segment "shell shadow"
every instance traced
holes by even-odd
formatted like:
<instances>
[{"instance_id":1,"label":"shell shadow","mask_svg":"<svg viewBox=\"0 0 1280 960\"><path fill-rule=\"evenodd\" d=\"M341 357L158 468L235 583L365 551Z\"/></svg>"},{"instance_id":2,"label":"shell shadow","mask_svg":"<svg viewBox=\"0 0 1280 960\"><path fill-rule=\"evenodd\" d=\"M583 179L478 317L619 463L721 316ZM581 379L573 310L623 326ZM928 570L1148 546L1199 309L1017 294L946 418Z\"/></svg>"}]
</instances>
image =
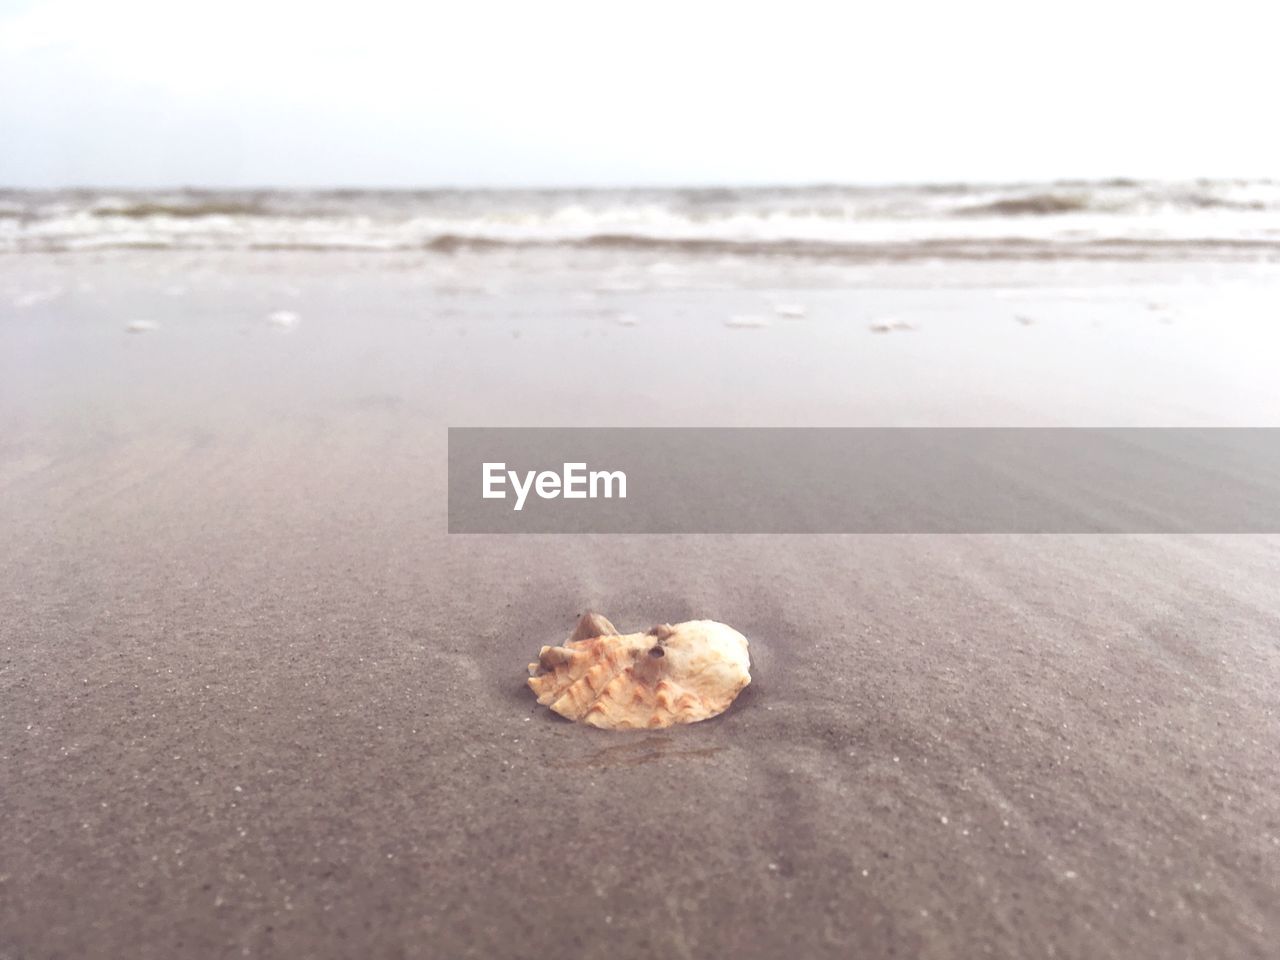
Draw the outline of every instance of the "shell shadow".
<instances>
[{"instance_id":1,"label":"shell shadow","mask_svg":"<svg viewBox=\"0 0 1280 960\"><path fill-rule=\"evenodd\" d=\"M724 750L721 746L709 747L681 748L671 734L651 735L642 740L604 747L586 757L551 761L548 765L561 769L576 769L630 767L670 758L689 759L710 757Z\"/></svg>"}]
</instances>

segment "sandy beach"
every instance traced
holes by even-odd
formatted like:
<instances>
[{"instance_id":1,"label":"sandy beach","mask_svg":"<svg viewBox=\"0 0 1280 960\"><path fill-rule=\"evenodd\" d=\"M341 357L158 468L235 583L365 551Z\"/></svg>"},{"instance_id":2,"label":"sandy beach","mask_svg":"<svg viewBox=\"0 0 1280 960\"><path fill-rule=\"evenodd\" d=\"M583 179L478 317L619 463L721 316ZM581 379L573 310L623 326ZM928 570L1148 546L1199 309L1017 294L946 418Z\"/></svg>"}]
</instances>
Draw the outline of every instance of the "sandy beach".
<instances>
[{"instance_id":1,"label":"sandy beach","mask_svg":"<svg viewBox=\"0 0 1280 960\"><path fill-rule=\"evenodd\" d=\"M444 490L446 428L471 425L1280 426L1274 298L1280 265L1269 261L855 263L531 249L439 253L120 251L9 254L0 260L0 877L0 958L348 957L879 957L1266 958L1280 938L1280 538L1265 536L448 536ZM627 630L701 616L726 621L750 638L754 682L723 717L662 733L607 733L571 725L538 706L524 684L525 664L593 608Z\"/></svg>"}]
</instances>

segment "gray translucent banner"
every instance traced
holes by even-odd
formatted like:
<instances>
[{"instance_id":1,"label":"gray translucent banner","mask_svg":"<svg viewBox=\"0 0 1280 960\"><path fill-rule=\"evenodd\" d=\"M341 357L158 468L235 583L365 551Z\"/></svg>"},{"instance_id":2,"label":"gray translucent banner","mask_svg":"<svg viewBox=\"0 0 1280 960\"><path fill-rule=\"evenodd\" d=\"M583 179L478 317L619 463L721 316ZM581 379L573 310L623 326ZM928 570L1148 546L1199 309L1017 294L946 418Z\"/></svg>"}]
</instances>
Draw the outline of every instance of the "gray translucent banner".
<instances>
[{"instance_id":1,"label":"gray translucent banner","mask_svg":"<svg viewBox=\"0 0 1280 960\"><path fill-rule=\"evenodd\" d=\"M1280 533L1280 429L1178 429L610 428L450 428L449 433L449 532L465 533Z\"/></svg>"}]
</instances>

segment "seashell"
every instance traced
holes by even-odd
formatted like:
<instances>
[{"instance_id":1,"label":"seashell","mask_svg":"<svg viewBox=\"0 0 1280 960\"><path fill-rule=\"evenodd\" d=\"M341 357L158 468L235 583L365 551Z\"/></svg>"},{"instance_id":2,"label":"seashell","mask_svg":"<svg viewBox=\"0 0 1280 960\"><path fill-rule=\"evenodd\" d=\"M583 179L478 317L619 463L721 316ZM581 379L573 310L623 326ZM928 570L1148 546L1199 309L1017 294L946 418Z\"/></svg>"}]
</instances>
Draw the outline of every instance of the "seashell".
<instances>
[{"instance_id":1,"label":"seashell","mask_svg":"<svg viewBox=\"0 0 1280 960\"><path fill-rule=\"evenodd\" d=\"M740 633L722 623L706 620L656 626L647 632L621 635L603 615L584 613L564 646L542 646L538 662L530 664L528 685L538 697L538 702L571 720L606 729L660 728L704 720L724 712L750 680L748 642Z\"/></svg>"},{"instance_id":2,"label":"seashell","mask_svg":"<svg viewBox=\"0 0 1280 960\"><path fill-rule=\"evenodd\" d=\"M777 315L783 318L792 319L803 319L807 314L807 310L805 306L800 304L774 303L774 309Z\"/></svg>"},{"instance_id":3,"label":"seashell","mask_svg":"<svg viewBox=\"0 0 1280 960\"><path fill-rule=\"evenodd\" d=\"M769 326L770 322L767 317L760 315L734 315L724 320L724 325L730 328L753 329L764 328Z\"/></svg>"},{"instance_id":4,"label":"seashell","mask_svg":"<svg viewBox=\"0 0 1280 960\"><path fill-rule=\"evenodd\" d=\"M876 319L870 325L870 330L875 333L889 333L895 331L907 331L914 330L915 326L909 322L890 317Z\"/></svg>"}]
</instances>

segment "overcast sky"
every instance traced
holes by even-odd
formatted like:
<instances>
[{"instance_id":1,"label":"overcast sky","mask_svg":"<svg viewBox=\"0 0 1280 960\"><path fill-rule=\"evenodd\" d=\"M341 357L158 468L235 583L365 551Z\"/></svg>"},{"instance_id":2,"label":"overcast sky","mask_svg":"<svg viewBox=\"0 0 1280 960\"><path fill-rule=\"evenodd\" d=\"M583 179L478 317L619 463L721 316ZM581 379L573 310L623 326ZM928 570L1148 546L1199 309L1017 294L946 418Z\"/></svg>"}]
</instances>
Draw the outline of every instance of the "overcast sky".
<instances>
[{"instance_id":1,"label":"overcast sky","mask_svg":"<svg viewBox=\"0 0 1280 960\"><path fill-rule=\"evenodd\" d=\"M845 182L1103 177L1280 176L1280 59L1274 2L1177 3L1006 0L843 2L523 0L304 2L265 0L0 0L0 184L377 186Z\"/></svg>"}]
</instances>

